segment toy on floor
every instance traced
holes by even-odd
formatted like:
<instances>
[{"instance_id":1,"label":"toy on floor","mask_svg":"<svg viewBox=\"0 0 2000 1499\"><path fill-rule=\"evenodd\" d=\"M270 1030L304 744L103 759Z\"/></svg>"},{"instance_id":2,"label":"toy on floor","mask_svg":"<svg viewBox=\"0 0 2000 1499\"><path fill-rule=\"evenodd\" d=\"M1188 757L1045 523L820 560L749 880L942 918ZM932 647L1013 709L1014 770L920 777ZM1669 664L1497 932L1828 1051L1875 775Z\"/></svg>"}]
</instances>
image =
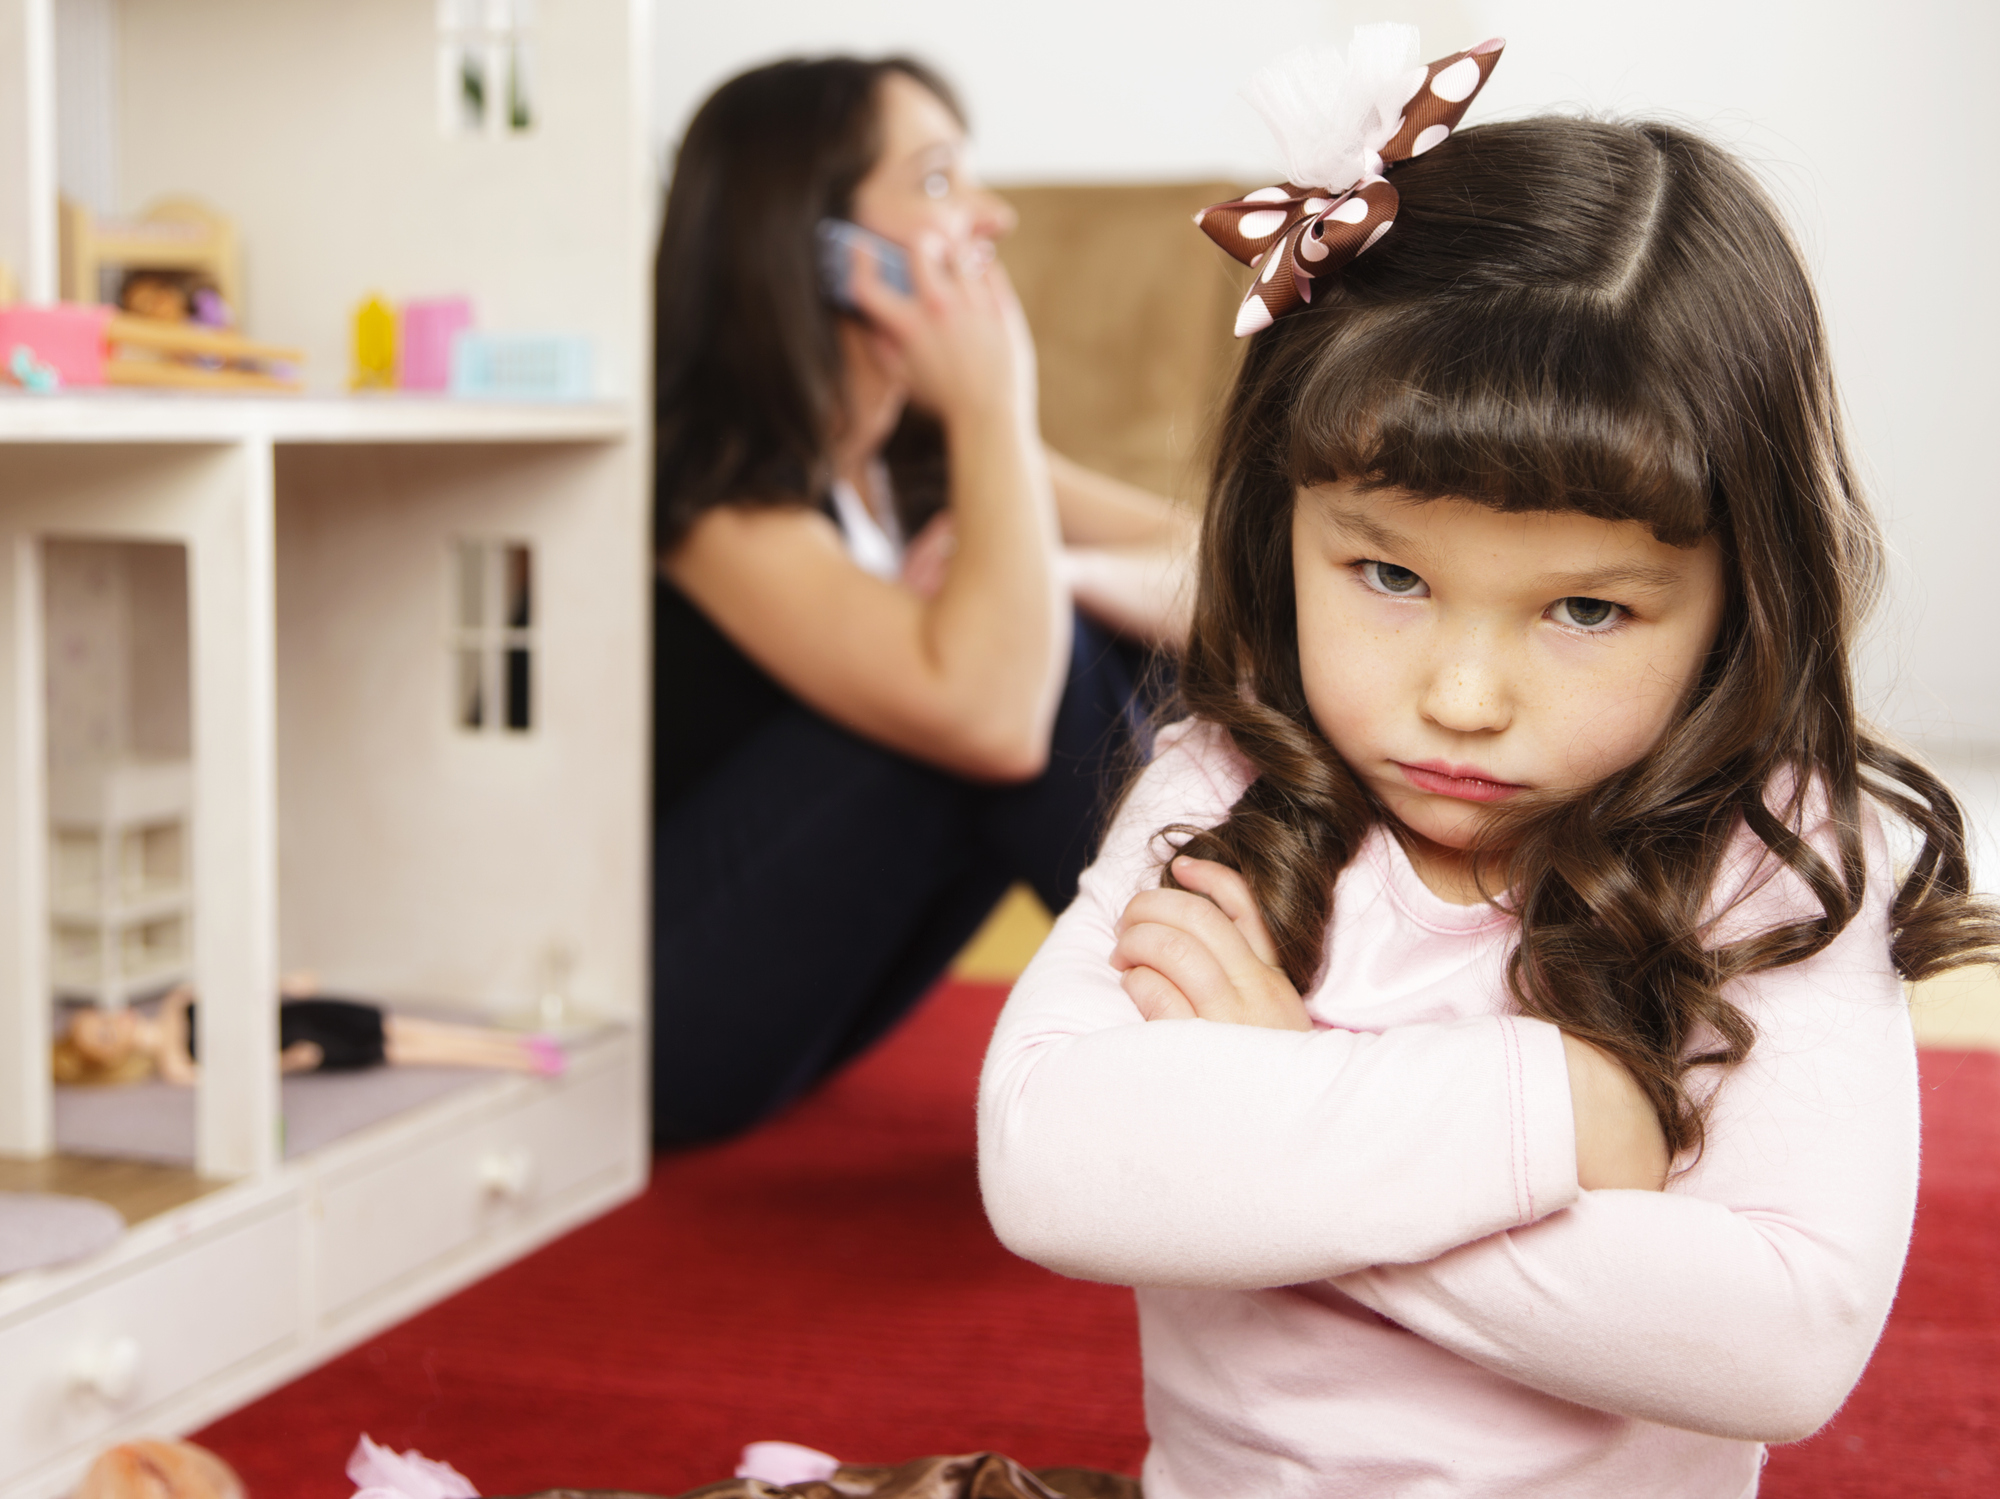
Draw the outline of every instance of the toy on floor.
<instances>
[{"instance_id":1,"label":"toy on floor","mask_svg":"<svg viewBox=\"0 0 2000 1499\"><path fill-rule=\"evenodd\" d=\"M559 1043L547 1036L391 1014L366 1001L316 995L310 981L292 981L279 1004L280 1072L347 1071L382 1065L465 1067L558 1075L567 1061ZM179 1086L198 1081L196 1010L193 991L184 984L169 992L153 1015L136 1008L79 1007L52 1048L54 1079L66 1083L121 1083L153 1075Z\"/></svg>"},{"instance_id":2,"label":"toy on floor","mask_svg":"<svg viewBox=\"0 0 2000 1499\"><path fill-rule=\"evenodd\" d=\"M400 1453L376 1443L364 1432L348 1460L344 1473L358 1487L354 1499L478 1499L478 1489L451 1465L426 1457L414 1448Z\"/></svg>"},{"instance_id":3,"label":"toy on floor","mask_svg":"<svg viewBox=\"0 0 2000 1499\"><path fill-rule=\"evenodd\" d=\"M112 1446L97 1458L74 1493L73 1499L244 1499L245 1490L239 1477L223 1458L195 1444L179 1440L141 1439Z\"/></svg>"}]
</instances>

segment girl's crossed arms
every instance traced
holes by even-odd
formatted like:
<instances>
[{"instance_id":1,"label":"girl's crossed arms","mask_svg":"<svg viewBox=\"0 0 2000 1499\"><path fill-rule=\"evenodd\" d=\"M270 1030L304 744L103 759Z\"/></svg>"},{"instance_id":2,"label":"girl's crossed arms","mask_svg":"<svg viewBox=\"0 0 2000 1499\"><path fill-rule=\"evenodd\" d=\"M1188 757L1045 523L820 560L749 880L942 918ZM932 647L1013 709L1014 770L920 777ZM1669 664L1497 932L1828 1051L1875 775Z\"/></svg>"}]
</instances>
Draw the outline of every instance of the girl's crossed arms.
<instances>
[{"instance_id":1,"label":"girl's crossed arms","mask_svg":"<svg viewBox=\"0 0 2000 1499\"><path fill-rule=\"evenodd\" d=\"M1142 891L1129 902L1118 923L1118 940L1110 961L1145 1020L1199 1019L1303 1032L1315 1028L1304 1002L1282 969L1275 946L1248 887L1239 874L1220 863L1179 854L1170 865L1177 887ZM1668 1152L1657 1111L1628 1070L1602 1050L1566 1033L1562 1036L1575 1124L1578 1185L1583 1189L1659 1189L1667 1176Z\"/></svg>"}]
</instances>

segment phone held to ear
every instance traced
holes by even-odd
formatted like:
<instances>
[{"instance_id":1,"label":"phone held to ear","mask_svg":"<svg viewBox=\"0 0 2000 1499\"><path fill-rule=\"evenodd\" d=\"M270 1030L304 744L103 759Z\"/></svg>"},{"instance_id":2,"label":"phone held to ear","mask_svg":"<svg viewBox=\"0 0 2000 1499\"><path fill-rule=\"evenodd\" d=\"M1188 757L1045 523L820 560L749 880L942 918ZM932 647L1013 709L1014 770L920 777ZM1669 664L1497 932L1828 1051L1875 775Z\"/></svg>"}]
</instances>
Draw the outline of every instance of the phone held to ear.
<instances>
[{"instance_id":1,"label":"phone held to ear","mask_svg":"<svg viewBox=\"0 0 2000 1499\"><path fill-rule=\"evenodd\" d=\"M829 299L844 310L860 312L851 292L857 260L864 255L875 260L880 281L905 297L913 294L914 286L905 249L850 221L825 217L816 225L822 286Z\"/></svg>"}]
</instances>

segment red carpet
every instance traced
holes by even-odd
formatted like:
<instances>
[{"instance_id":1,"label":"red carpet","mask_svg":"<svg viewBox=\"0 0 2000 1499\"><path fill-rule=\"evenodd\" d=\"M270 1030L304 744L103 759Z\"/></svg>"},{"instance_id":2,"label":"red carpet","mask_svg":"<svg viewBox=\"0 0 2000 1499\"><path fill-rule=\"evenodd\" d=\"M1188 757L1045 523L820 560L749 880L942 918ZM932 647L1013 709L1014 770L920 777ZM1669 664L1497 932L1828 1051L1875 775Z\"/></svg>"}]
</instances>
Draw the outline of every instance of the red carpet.
<instances>
[{"instance_id":1,"label":"red carpet","mask_svg":"<svg viewBox=\"0 0 2000 1499\"><path fill-rule=\"evenodd\" d=\"M359 1431L454 1462L490 1495L561 1485L671 1493L727 1474L742 1443L767 1436L801 1441L861 1462L995 1447L1034 1465L1077 1463L1133 1471L1144 1451L1134 1321L1127 1292L1061 1280L1009 1256L989 1235L977 1201L970 1102L979 1056L1002 994L998 988L950 984L864 1063L750 1140L660 1160L647 1196L197 1435L238 1467L256 1499L347 1499L342 1467ZM1864 1384L1837 1421L1813 1441L1774 1452L1762 1491L1767 1499L1848 1499L2000 1493L2000 1275L1991 1252L2000 1203L2000 1056L1942 1053L1926 1055L1927 1173L1914 1253L1894 1320Z\"/></svg>"}]
</instances>

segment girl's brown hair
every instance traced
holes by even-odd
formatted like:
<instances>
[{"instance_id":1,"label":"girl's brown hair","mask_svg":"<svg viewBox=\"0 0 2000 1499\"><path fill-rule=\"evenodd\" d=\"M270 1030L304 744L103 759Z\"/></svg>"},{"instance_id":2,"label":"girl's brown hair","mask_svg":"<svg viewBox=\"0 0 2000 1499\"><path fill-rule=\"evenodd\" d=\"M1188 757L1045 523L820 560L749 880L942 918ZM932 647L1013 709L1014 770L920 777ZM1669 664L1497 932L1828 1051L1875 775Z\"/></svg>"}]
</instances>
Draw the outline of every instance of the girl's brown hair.
<instances>
[{"instance_id":1,"label":"girl's brown hair","mask_svg":"<svg viewBox=\"0 0 2000 1499\"><path fill-rule=\"evenodd\" d=\"M741 74L722 85L695 113L677 154L656 256L656 545L670 550L701 511L720 503L813 504L827 493L827 445L841 411L843 366L837 312L821 290L816 235L820 219L850 217L854 193L880 156L879 99L883 79L898 72L926 87L963 121L963 113L946 81L911 58L788 58ZM934 422L909 412L886 452L907 528L943 498L942 442Z\"/></svg>"},{"instance_id":2,"label":"girl's brown hair","mask_svg":"<svg viewBox=\"0 0 2000 1499\"><path fill-rule=\"evenodd\" d=\"M1521 925L1508 979L1519 1008L1616 1055L1649 1093L1675 1152L1700 1149L1704 1111L1688 1087L1693 1068L1745 1058L1755 1029L1725 991L1730 979L1803 960L1827 946L1855 915L1864 892L1863 793L1905 818L1922 842L1892 906L1892 960L1907 979L1995 956L2000 916L1970 892L1962 813L1938 777L1866 730L1855 707L1849 648L1880 583L1881 538L1855 483L1814 291L1775 207L1747 170L1722 150L1677 127L1547 118L1469 128L1393 173L1401 203L1393 230L1299 310L1254 337L1223 418L1203 536L1199 595L1180 685L1188 709L1226 729L1258 775L1218 827L1176 831L1186 852L1237 867L1256 893L1289 976L1303 991L1321 966L1335 879L1385 812L1314 727L1302 687L1291 554L1292 512L1299 487L1340 479L1429 499L1456 497L1507 511L1567 510L1646 525L1669 545L1720 544L1731 591L1715 644L1677 721L1642 759L1578 795L1520 799L1491 824L1481 867L1500 872ZM1710 947L1711 896L1732 835L1745 825L1814 892L1821 916ZM1801 837L1808 798L1825 800L1836 848L1831 863Z\"/></svg>"}]
</instances>

